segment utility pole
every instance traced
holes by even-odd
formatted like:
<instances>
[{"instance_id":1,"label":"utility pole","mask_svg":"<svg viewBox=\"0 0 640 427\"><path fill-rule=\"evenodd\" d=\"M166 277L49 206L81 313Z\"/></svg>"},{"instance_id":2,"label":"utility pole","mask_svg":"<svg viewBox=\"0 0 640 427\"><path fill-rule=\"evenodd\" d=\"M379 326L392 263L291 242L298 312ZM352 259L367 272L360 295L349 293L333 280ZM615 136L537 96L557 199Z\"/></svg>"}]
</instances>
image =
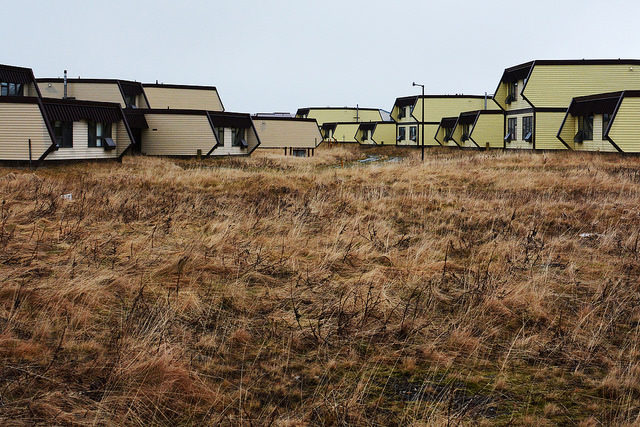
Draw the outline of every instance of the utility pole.
<instances>
[{"instance_id":1,"label":"utility pole","mask_svg":"<svg viewBox=\"0 0 640 427\"><path fill-rule=\"evenodd\" d=\"M424 161L425 138L424 131L424 116L425 110L424 106L425 92L424 94L425 86L422 84L418 84L414 82L413 81L413 86L420 86L422 90L422 94L421 98L422 102L421 128L421 135L422 139L421 146L421 159L423 163Z\"/></svg>"}]
</instances>

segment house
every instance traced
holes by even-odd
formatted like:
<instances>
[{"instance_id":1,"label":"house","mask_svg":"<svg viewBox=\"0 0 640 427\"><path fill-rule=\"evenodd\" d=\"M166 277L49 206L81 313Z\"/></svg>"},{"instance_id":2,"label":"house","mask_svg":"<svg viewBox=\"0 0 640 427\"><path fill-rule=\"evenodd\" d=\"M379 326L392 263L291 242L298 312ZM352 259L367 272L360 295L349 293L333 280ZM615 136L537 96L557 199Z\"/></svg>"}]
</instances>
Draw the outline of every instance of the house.
<instances>
[{"instance_id":1,"label":"house","mask_svg":"<svg viewBox=\"0 0 640 427\"><path fill-rule=\"evenodd\" d=\"M503 137L503 130L504 116L502 111L498 110L478 110L474 111L461 113L457 119L454 128L449 130L450 141L462 148L480 148L484 149L495 148L503 148L504 144Z\"/></svg>"},{"instance_id":2,"label":"house","mask_svg":"<svg viewBox=\"0 0 640 427\"><path fill-rule=\"evenodd\" d=\"M113 159L120 159L132 144L133 137L120 104L66 99L43 98L32 72L30 69L2 65L0 69L0 129L0 161L33 162L48 162L64 160Z\"/></svg>"},{"instance_id":3,"label":"house","mask_svg":"<svg viewBox=\"0 0 640 427\"><path fill-rule=\"evenodd\" d=\"M396 140L397 145L419 146L422 142L421 134L422 130L422 110L424 104L424 130L425 134L424 145L429 146L446 145L457 146L453 141L443 144L432 135L436 134L443 118L448 117L458 117L460 113L465 111L487 109L497 109L490 97L474 95L426 95L424 96L412 96L396 98L391 113L391 119L397 123Z\"/></svg>"},{"instance_id":4,"label":"house","mask_svg":"<svg viewBox=\"0 0 640 427\"><path fill-rule=\"evenodd\" d=\"M566 116L568 106L574 98L608 92L640 89L640 60L613 59L615 60L535 60L505 69L496 89L494 98L499 107L506 113L503 128L505 148L551 150L560 150L570 148L556 136Z\"/></svg>"},{"instance_id":5,"label":"house","mask_svg":"<svg viewBox=\"0 0 640 427\"><path fill-rule=\"evenodd\" d=\"M396 123L392 121L379 121L381 122L360 123L356 138L357 142L363 145L396 145Z\"/></svg>"},{"instance_id":6,"label":"house","mask_svg":"<svg viewBox=\"0 0 640 427\"><path fill-rule=\"evenodd\" d=\"M249 155L261 144L250 114L201 110L179 109L147 109L134 111L132 116L143 115L146 126L141 132L141 143L140 150L142 154L160 156L216 156Z\"/></svg>"},{"instance_id":7,"label":"house","mask_svg":"<svg viewBox=\"0 0 640 427\"><path fill-rule=\"evenodd\" d=\"M384 121L386 116L383 110L371 108L349 107L310 107L297 109L296 118L308 118L315 119L320 127L326 123L352 123Z\"/></svg>"},{"instance_id":8,"label":"house","mask_svg":"<svg viewBox=\"0 0 640 427\"><path fill-rule=\"evenodd\" d=\"M443 117L440 121L436 130L434 137L434 139L438 145L447 146L458 146L453 139L453 134L459 117Z\"/></svg>"},{"instance_id":9,"label":"house","mask_svg":"<svg viewBox=\"0 0 640 427\"><path fill-rule=\"evenodd\" d=\"M561 126L556 137L569 149L579 151L589 151L635 153L640 152L640 99L640 91L618 91L620 92L607 93L574 98L568 108Z\"/></svg>"},{"instance_id":10,"label":"house","mask_svg":"<svg viewBox=\"0 0 640 427\"><path fill-rule=\"evenodd\" d=\"M267 116L255 116L251 117L260 139L260 149L273 149L284 150L284 155L291 155L299 157L306 157L313 156L318 145L322 143L323 139L316 121L312 119L295 118L271 115Z\"/></svg>"},{"instance_id":11,"label":"house","mask_svg":"<svg viewBox=\"0 0 640 427\"><path fill-rule=\"evenodd\" d=\"M149 101L149 107L156 109L187 109L213 111L225 111L224 107L216 87L214 86L207 86L148 83L144 83L142 86Z\"/></svg>"},{"instance_id":12,"label":"house","mask_svg":"<svg viewBox=\"0 0 640 427\"><path fill-rule=\"evenodd\" d=\"M340 122L336 123L324 123L330 127L333 126L332 136L329 142L350 143L358 143L358 140L356 139L356 135L360 126L360 123L347 122Z\"/></svg>"}]
</instances>

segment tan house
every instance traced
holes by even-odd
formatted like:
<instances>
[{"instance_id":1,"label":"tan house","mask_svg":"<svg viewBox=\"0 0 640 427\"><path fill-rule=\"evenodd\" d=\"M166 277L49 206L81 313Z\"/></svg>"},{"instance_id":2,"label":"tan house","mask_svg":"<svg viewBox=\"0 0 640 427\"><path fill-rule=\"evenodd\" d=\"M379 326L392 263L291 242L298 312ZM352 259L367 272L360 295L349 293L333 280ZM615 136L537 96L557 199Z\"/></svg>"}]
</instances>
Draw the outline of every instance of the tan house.
<instances>
[{"instance_id":1,"label":"tan house","mask_svg":"<svg viewBox=\"0 0 640 427\"><path fill-rule=\"evenodd\" d=\"M96 79L70 78L66 79L66 88L64 78L37 78L37 82L43 97L64 99L62 98L102 102L118 103L124 108L150 108L149 100L147 98L145 92L141 83L132 81L113 79Z\"/></svg>"},{"instance_id":2,"label":"tan house","mask_svg":"<svg viewBox=\"0 0 640 427\"><path fill-rule=\"evenodd\" d=\"M284 150L284 155L291 155L299 157L306 157L313 156L317 147L322 143L323 139L319 129L317 123L314 119L308 119L285 117L280 117L275 116L253 116L252 119L255 127L260 138L260 149L273 149Z\"/></svg>"},{"instance_id":3,"label":"tan house","mask_svg":"<svg viewBox=\"0 0 640 427\"><path fill-rule=\"evenodd\" d=\"M132 144L132 135L120 104L66 99L42 98L31 69L6 66L0 66L0 155L0 160L26 163L58 161L112 159L120 159Z\"/></svg>"}]
</instances>

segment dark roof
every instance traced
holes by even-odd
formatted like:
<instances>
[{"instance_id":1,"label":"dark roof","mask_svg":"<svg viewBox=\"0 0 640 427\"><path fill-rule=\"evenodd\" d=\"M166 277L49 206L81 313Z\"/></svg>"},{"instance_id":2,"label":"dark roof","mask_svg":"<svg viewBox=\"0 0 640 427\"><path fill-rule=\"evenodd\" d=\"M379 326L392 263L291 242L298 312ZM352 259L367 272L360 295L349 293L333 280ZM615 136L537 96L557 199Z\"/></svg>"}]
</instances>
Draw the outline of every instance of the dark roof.
<instances>
[{"instance_id":1,"label":"dark roof","mask_svg":"<svg viewBox=\"0 0 640 427\"><path fill-rule=\"evenodd\" d=\"M320 127L323 129L335 129L337 125L337 123L325 123Z\"/></svg>"},{"instance_id":2,"label":"dark roof","mask_svg":"<svg viewBox=\"0 0 640 427\"><path fill-rule=\"evenodd\" d=\"M44 98L42 101L47 117L52 121L69 121L90 120L105 123L112 123L122 121L123 119L122 111L119 104L115 103L93 102L85 101Z\"/></svg>"},{"instance_id":3,"label":"dark roof","mask_svg":"<svg viewBox=\"0 0 640 427\"><path fill-rule=\"evenodd\" d=\"M30 68L26 68L6 65L0 65L0 81L4 82L13 83L19 83L23 84L32 83L34 80L33 72Z\"/></svg>"},{"instance_id":4,"label":"dark roof","mask_svg":"<svg viewBox=\"0 0 640 427\"><path fill-rule=\"evenodd\" d=\"M445 117L447 118L442 118L440 125L442 127L449 128L454 127L458 120L458 117Z\"/></svg>"},{"instance_id":5,"label":"dark roof","mask_svg":"<svg viewBox=\"0 0 640 427\"><path fill-rule=\"evenodd\" d=\"M215 86L191 85L168 84L150 83L142 83L142 87L164 88L173 89L182 89L205 90L213 90L217 91Z\"/></svg>"},{"instance_id":6,"label":"dark roof","mask_svg":"<svg viewBox=\"0 0 640 427\"><path fill-rule=\"evenodd\" d=\"M104 79L82 78L67 78L67 83L106 83L117 84L119 83L140 85L142 83L128 80L114 79ZM35 80L39 83L63 83L65 79L61 78L38 78Z\"/></svg>"},{"instance_id":7,"label":"dark roof","mask_svg":"<svg viewBox=\"0 0 640 427\"><path fill-rule=\"evenodd\" d=\"M344 106L346 107L311 107L299 108L296 113L296 115L300 115L307 114L311 110L349 110L372 111L379 111L382 109L376 108L354 107Z\"/></svg>"},{"instance_id":8,"label":"dark roof","mask_svg":"<svg viewBox=\"0 0 640 427\"><path fill-rule=\"evenodd\" d=\"M472 112L467 112L461 113L458 120L458 124L471 124L475 123L476 120L480 112L481 111L470 111Z\"/></svg>"},{"instance_id":9,"label":"dark roof","mask_svg":"<svg viewBox=\"0 0 640 427\"><path fill-rule=\"evenodd\" d=\"M359 127L360 129L365 130L374 130L377 124L376 122L371 122L367 123L361 123Z\"/></svg>"},{"instance_id":10,"label":"dark roof","mask_svg":"<svg viewBox=\"0 0 640 427\"><path fill-rule=\"evenodd\" d=\"M640 65L640 60L636 59L582 59L580 60L537 60L531 61L510 67L506 68L501 79L502 82L512 82L526 78L527 78L532 68L536 65Z\"/></svg>"},{"instance_id":11,"label":"dark roof","mask_svg":"<svg viewBox=\"0 0 640 427\"><path fill-rule=\"evenodd\" d=\"M575 116L581 116L591 114L605 114L603 113L613 114L624 92L611 92L613 93L608 93L579 97L573 99L568 109L569 113Z\"/></svg>"},{"instance_id":12,"label":"dark roof","mask_svg":"<svg viewBox=\"0 0 640 427\"><path fill-rule=\"evenodd\" d=\"M136 96L144 94L144 90L142 84L138 82L119 81L120 86L124 95L127 96Z\"/></svg>"},{"instance_id":13,"label":"dark roof","mask_svg":"<svg viewBox=\"0 0 640 427\"><path fill-rule=\"evenodd\" d=\"M315 122L317 123L315 119L311 118L300 118L296 117L278 116L268 116L256 115L252 115L252 119L257 120L266 120L287 121L310 122Z\"/></svg>"},{"instance_id":14,"label":"dark roof","mask_svg":"<svg viewBox=\"0 0 640 427\"><path fill-rule=\"evenodd\" d=\"M396 99L394 106L398 106L400 107L404 106L413 105L420 99L463 99L469 98L470 99L484 99L486 95L467 95L463 94L443 95L432 94L430 95L421 95L402 97ZM492 99L492 95L487 95L486 98L488 99Z\"/></svg>"},{"instance_id":15,"label":"dark roof","mask_svg":"<svg viewBox=\"0 0 640 427\"><path fill-rule=\"evenodd\" d=\"M411 105L414 105L418 98L417 96L408 96L406 97L400 97L395 100L394 106L403 107Z\"/></svg>"},{"instance_id":16,"label":"dark roof","mask_svg":"<svg viewBox=\"0 0 640 427\"><path fill-rule=\"evenodd\" d=\"M534 60L529 62L510 67L504 70L501 80L503 82L513 82L527 78L534 64Z\"/></svg>"}]
</instances>

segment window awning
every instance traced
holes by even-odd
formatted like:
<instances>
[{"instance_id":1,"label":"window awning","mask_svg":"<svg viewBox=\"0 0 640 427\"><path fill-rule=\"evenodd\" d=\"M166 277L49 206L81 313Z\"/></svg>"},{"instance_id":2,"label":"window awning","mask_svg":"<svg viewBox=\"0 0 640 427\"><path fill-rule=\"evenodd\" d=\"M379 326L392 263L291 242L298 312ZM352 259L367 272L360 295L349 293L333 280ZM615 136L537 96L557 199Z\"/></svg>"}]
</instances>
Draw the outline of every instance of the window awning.
<instances>
[{"instance_id":1,"label":"window awning","mask_svg":"<svg viewBox=\"0 0 640 427\"><path fill-rule=\"evenodd\" d=\"M90 103L86 101L47 99L43 99L43 106L50 121L60 121L73 122L83 120L89 120L102 123L114 123L123 120L119 104L97 103Z\"/></svg>"},{"instance_id":2,"label":"window awning","mask_svg":"<svg viewBox=\"0 0 640 427\"><path fill-rule=\"evenodd\" d=\"M120 84L122 91L125 96L137 96L142 94L143 92L143 88L141 83L129 82L127 82L121 81Z\"/></svg>"},{"instance_id":3,"label":"window awning","mask_svg":"<svg viewBox=\"0 0 640 427\"><path fill-rule=\"evenodd\" d=\"M458 118L459 117L449 117L447 118L443 118L440 123L440 126L444 128L452 128L456 125Z\"/></svg>"},{"instance_id":4,"label":"window awning","mask_svg":"<svg viewBox=\"0 0 640 427\"><path fill-rule=\"evenodd\" d=\"M18 83L25 84L33 82L33 75L30 69L17 67L8 66L0 65L0 82L14 83Z\"/></svg>"},{"instance_id":5,"label":"window awning","mask_svg":"<svg viewBox=\"0 0 640 427\"><path fill-rule=\"evenodd\" d=\"M252 123L251 118L249 114L237 113L211 112L208 112L209 116L211 119L215 127L240 128L252 128Z\"/></svg>"},{"instance_id":6,"label":"window awning","mask_svg":"<svg viewBox=\"0 0 640 427\"><path fill-rule=\"evenodd\" d=\"M141 129L148 129L149 127L145 117L143 113L137 112L135 111L125 110L125 115L130 128Z\"/></svg>"},{"instance_id":7,"label":"window awning","mask_svg":"<svg viewBox=\"0 0 640 427\"><path fill-rule=\"evenodd\" d=\"M400 98L396 99L395 106L402 108L401 107L411 106L415 104L418 98L417 96L412 96L408 97Z\"/></svg>"},{"instance_id":8,"label":"window awning","mask_svg":"<svg viewBox=\"0 0 640 427\"><path fill-rule=\"evenodd\" d=\"M462 124L462 125L475 123L476 120L479 113L478 111L473 111L475 112L466 113L462 113L459 118L458 120L458 124Z\"/></svg>"},{"instance_id":9,"label":"window awning","mask_svg":"<svg viewBox=\"0 0 640 427\"><path fill-rule=\"evenodd\" d=\"M613 114L622 94L620 93L614 93L614 94L583 97L574 99L570 106L569 111L573 116L585 116L591 114Z\"/></svg>"}]
</instances>

